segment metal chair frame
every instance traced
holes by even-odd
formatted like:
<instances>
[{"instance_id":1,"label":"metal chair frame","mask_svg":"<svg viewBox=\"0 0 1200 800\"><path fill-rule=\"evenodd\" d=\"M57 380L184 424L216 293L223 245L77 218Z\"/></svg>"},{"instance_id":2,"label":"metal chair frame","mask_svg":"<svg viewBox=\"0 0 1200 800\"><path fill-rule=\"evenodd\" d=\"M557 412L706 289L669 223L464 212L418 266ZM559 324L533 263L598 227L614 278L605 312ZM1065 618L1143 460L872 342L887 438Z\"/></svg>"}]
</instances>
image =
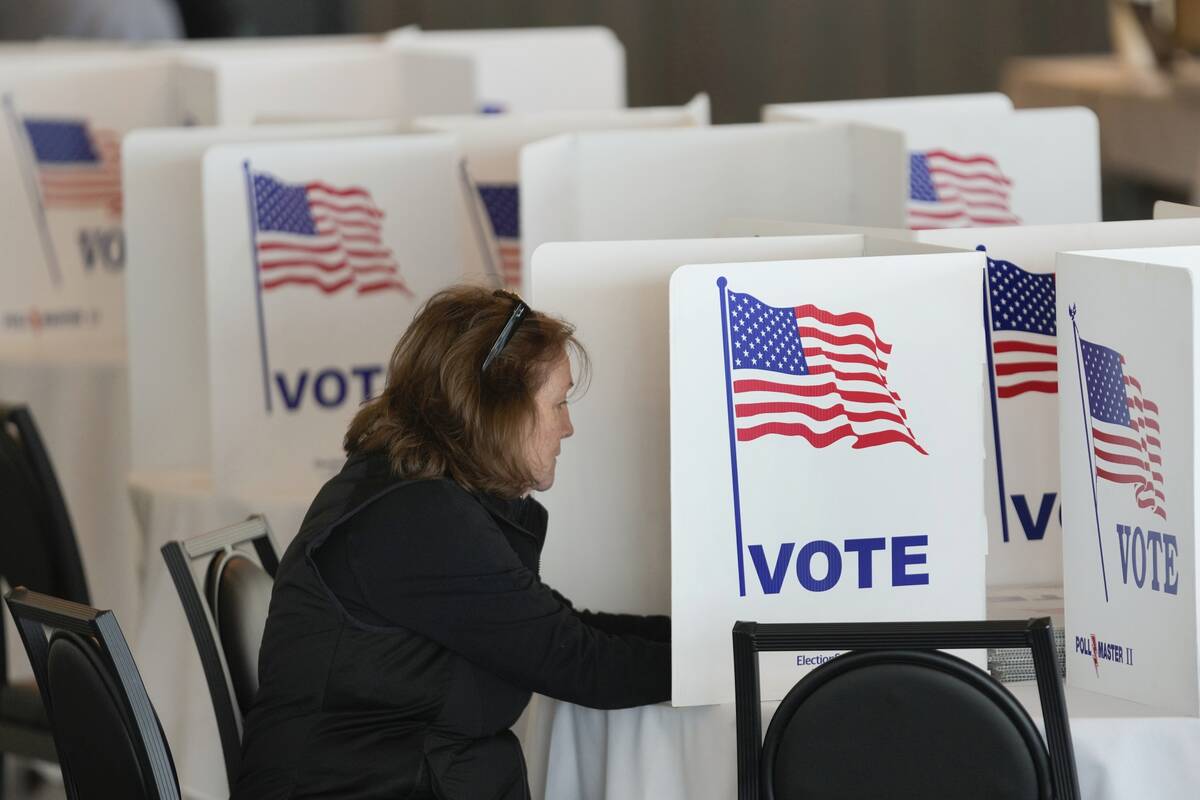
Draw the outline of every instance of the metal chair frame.
<instances>
[{"instance_id":1,"label":"metal chair frame","mask_svg":"<svg viewBox=\"0 0 1200 800\"><path fill-rule=\"evenodd\" d=\"M1057 800L1079 800L1080 794L1064 691L1057 667L1052 623L1048 617L1023 620L938 622L770 624L745 621L736 622L732 632L735 681L738 778L738 800L759 800L762 789L762 732L759 652L842 650L846 651L967 649L1029 647L1032 652L1043 717L1054 795Z\"/></svg>"},{"instance_id":2,"label":"metal chair frame","mask_svg":"<svg viewBox=\"0 0 1200 800\"><path fill-rule=\"evenodd\" d=\"M158 800L180 800L180 793L167 744L128 645L112 612L30 591L19 586L8 594L7 603L30 659L47 712L52 712L52 696L47 684L48 628L70 631L95 641L102 659L111 670L111 675L121 691L120 701L133 725L130 735L137 747L137 758L144 774L152 777ZM68 798L77 800L78 791L71 775L69 759L58 749Z\"/></svg>"},{"instance_id":3,"label":"metal chair frame","mask_svg":"<svg viewBox=\"0 0 1200 800\"><path fill-rule=\"evenodd\" d=\"M45 588L83 605L91 602L80 552L63 494L46 447L29 408L25 404L0 404L0 436L9 438L24 459L41 495L37 500L43 507L48 529L42 533L48 537L50 547L56 556L56 570L60 585ZM0 722L0 737L5 745L0 750L0 797L4 795L3 777L5 773L3 758L5 753L53 761L58 760L50 728L37 728L3 718ZM0 614L0 686L8 684L5 624ZM0 574L4 574L5 565L0 564Z\"/></svg>"},{"instance_id":4,"label":"metal chair frame","mask_svg":"<svg viewBox=\"0 0 1200 800\"><path fill-rule=\"evenodd\" d=\"M204 586L198 582L192 570L193 563L224 553L243 552L244 545L251 545L263 569L274 579L279 562L270 527L263 515L255 515L242 522L182 541L172 541L162 546L161 552L180 598L201 662L214 710L229 784L233 787L239 770L243 727L243 716L237 700L228 663Z\"/></svg>"}]
</instances>

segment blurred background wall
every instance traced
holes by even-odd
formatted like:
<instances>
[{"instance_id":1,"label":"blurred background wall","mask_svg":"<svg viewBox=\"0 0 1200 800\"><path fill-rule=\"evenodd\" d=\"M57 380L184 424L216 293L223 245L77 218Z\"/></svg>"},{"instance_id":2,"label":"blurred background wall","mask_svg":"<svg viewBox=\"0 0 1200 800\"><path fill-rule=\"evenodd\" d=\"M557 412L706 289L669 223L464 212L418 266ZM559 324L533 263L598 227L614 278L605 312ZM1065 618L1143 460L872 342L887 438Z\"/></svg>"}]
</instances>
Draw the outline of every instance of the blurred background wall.
<instances>
[{"instance_id":1,"label":"blurred background wall","mask_svg":"<svg viewBox=\"0 0 1200 800\"><path fill-rule=\"evenodd\" d=\"M1015 55L1102 52L1109 49L1107 0L346 0L181 0L184 25L190 36L374 32L409 24L436 29L602 24L614 30L627 50L630 106L679 104L702 89L712 96L714 122L756 121L762 104L772 102L996 90L1003 61Z\"/></svg>"}]
</instances>

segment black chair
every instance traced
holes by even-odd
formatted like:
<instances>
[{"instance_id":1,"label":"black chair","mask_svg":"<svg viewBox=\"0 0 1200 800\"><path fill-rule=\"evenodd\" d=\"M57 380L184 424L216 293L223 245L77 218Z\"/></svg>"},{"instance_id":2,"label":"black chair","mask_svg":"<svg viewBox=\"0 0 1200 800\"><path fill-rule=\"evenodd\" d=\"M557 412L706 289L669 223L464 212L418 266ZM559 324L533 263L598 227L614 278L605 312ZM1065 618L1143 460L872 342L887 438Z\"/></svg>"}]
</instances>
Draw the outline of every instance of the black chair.
<instances>
[{"instance_id":1,"label":"black chair","mask_svg":"<svg viewBox=\"0 0 1200 800\"><path fill-rule=\"evenodd\" d=\"M252 516L246 521L183 541L166 543L161 550L183 606L200 657L214 709L230 787L235 783L240 759L243 718L253 700L258 687L258 657L278 561L269 526L263 516ZM192 569L192 563L207 559L202 586Z\"/></svg>"},{"instance_id":2,"label":"black chair","mask_svg":"<svg viewBox=\"0 0 1200 800\"><path fill-rule=\"evenodd\" d=\"M79 603L91 602L74 530L51 462L30 412L25 406L0 406L0 521L0 574L10 586L22 585ZM3 784L3 752L52 761L57 760L50 727L35 682L8 683L4 623L0 614L0 788Z\"/></svg>"},{"instance_id":3,"label":"black chair","mask_svg":"<svg viewBox=\"0 0 1200 800\"><path fill-rule=\"evenodd\" d=\"M44 706L51 721L67 795L72 800L121 798L125 800L179 800L180 793L171 753L132 656L113 613L30 591L20 586L8 594L7 602L34 670Z\"/></svg>"},{"instance_id":4,"label":"black chair","mask_svg":"<svg viewBox=\"0 0 1200 800\"><path fill-rule=\"evenodd\" d=\"M738 622L733 627L737 730L739 800L785 800L842 797L937 798L1040 798L1044 800L1079 800L1079 790L1064 694L1057 668L1052 626L1048 618L982 622L769 624ZM968 662L937 650L1029 646L1032 650L1046 733L1045 742L1026 711L997 680ZM839 651L846 651L805 675L784 697L762 738L758 654L764 651Z\"/></svg>"}]
</instances>

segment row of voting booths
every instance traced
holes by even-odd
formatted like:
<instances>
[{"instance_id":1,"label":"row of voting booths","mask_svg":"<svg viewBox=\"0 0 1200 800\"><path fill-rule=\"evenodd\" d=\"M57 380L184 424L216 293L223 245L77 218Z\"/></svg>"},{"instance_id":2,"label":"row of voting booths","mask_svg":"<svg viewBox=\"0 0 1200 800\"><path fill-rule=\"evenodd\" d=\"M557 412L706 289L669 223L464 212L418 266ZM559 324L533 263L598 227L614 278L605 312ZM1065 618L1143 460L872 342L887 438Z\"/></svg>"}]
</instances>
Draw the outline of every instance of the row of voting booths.
<instances>
[{"instance_id":1,"label":"row of voting booths","mask_svg":"<svg viewBox=\"0 0 1200 800\"><path fill-rule=\"evenodd\" d=\"M1101 223L1098 128L1084 108L1018 110L997 94L766 106L761 124L711 126L705 96L678 107L625 109L623 51L607 30L429 33L408 29L377 38L318 43L167 45L117 52L53 45L54 58L1 51L3 239L0 354L75 364L80 352L106 354L127 380L128 461L108 465L150 494L181 474L199 505L233 497L289 509L275 534L284 546L317 487L340 467L342 435L357 406L382 388L391 349L413 315L436 290L465 279L520 291L532 305L573 322L593 364L592 385L571 407L576 434L564 447L554 487L540 497L555 521L542 561L543 578L585 608L673 615L673 705L700 706L733 701L729 632L734 621L942 620L1065 610L1067 681L1179 714L1200 716L1195 590L1193 285L1200 221L1190 208L1164 209L1162 220ZM194 720L205 702L198 665L184 664L186 628L179 622L177 660L142 666L185 781L220 795L219 753ZM161 646L173 599L155 550L204 515L144 513L135 552L139 591L128 628ZM763 658L763 699L775 699L828 654ZM83 543L87 558L104 557L103 542Z\"/></svg>"}]
</instances>

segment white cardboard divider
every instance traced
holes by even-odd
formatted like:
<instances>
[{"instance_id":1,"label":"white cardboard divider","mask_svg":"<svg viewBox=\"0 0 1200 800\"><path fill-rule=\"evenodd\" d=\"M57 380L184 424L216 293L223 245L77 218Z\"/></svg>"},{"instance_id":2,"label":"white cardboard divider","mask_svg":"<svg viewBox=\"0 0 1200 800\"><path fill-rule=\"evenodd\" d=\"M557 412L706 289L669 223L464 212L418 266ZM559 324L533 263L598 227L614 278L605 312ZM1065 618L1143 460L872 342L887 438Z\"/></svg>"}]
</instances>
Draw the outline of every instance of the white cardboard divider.
<instances>
[{"instance_id":1,"label":"white cardboard divider","mask_svg":"<svg viewBox=\"0 0 1200 800\"><path fill-rule=\"evenodd\" d=\"M1069 684L1151 705L1173 714L1200 716L1200 677L1197 662L1196 446L1197 395L1195 266L1200 264L1200 246L1063 253L1058 258L1059 297L1058 324L1064 336L1058 355L1062 381L1060 433L1064 528L1067 676Z\"/></svg>"},{"instance_id":2,"label":"white cardboard divider","mask_svg":"<svg viewBox=\"0 0 1200 800\"><path fill-rule=\"evenodd\" d=\"M831 236L570 243L543 244L534 255L531 303L536 307L574 323L593 365L593 379L586 393L571 403L575 435L565 443L553 488L540 497L553 518L553 534L542 554L542 576L582 606L613 611L664 614L670 612L670 468L668 376L668 280L673 270L684 263L851 257L938 251L935 247L851 235Z\"/></svg>"},{"instance_id":3,"label":"white cardboard divider","mask_svg":"<svg viewBox=\"0 0 1200 800\"><path fill-rule=\"evenodd\" d=\"M214 486L218 490L312 492L342 464L342 437L359 404L382 389L390 353L418 306L436 291L462 278L463 244L458 235L467 206L457 145L451 137L435 134L372 139L217 146L204 157L204 218Z\"/></svg>"},{"instance_id":4,"label":"white cardboard divider","mask_svg":"<svg viewBox=\"0 0 1200 800\"><path fill-rule=\"evenodd\" d=\"M731 702L734 698L732 659L714 656L729 649L729 633L736 620L768 622L843 622L983 618L985 613L982 415L980 311L976 302L984 259L978 252L682 267L672 275L670 290L672 701L675 706ZM837 653L793 653L762 660L763 700L779 700L800 676Z\"/></svg>"},{"instance_id":5,"label":"white cardboard divider","mask_svg":"<svg viewBox=\"0 0 1200 800\"><path fill-rule=\"evenodd\" d=\"M1168 219L1191 218L1200 217L1200 207L1166 201L1156 201L1153 208L1153 218L1157 220L1160 219Z\"/></svg>"},{"instance_id":6,"label":"white cardboard divider","mask_svg":"<svg viewBox=\"0 0 1200 800\"><path fill-rule=\"evenodd\" d=\"M0 62L0 195L5 212L0 218L0 286L0 345L9 348L61 351L81 348L124 355L124 243L119 142L127 131L136 127L170 125L176 122L167 58L151 54L62 53L52 57L13 57Z\"/></svg>"},{"instance_id":7,"label":"white cardboard divider","mask_svg":"<svg viewBox=\"0 0 1200 800\"><path fill-rule=\"evenodd\" d=\"M1037 325L1046 326L1046 305L1055 308L1055 257L1065 251L1200 244L1200 219L1179 219L1048 226L1033 226L925 231L896 231L890 234L925 243L971 250L983 245L990 259L987 294L991 327L984 330L992 360L987 394L988 458L986 505L989 527L988 583L992 586L1031 585L1059 585L1063 579L1061 504L1058 463L1058 405L1062 381L1055 366L1053 353L1061 350L1057 323L1053 334L1036 330ZM743 220L729 227L740 234L791 235L798 233L850 233L854 228Z\"/></svg>"},{"instance_id":8,"label":"white cardboard divider","mask_svg":"<svg viewBox=\"0 0 1200 800\"><path fill-rule=\"evenodd\" d=\"M353 119L389 119L406 122L419 115L468 112L474 105L475 77L471 60L449 53L400 50L374 45L327 46L266 48L262 50L227 48L178 53L175 69L181 112L189 123L203 125L248 125L266 121L331 121Z\"/></svg>"},{"instance_id":9,"label":"white cardboard divider","mask_svg":"<svg viewBox=\"0 0 1200 800\"><path fill-rule=\"evenodd\" d=\"M521 228L526 266L531 252L542 242L709 236L729 216L762 216L823 222L900 227L904 218L905 169L902 137L898 133L836 122L828 125L793 126L735 125L696 129L588 133L559 136L526 146L521 153Z\"/></svg>"},{"instance_id":10,"label":"white cardboard divider","mask_svg":"<svg viewBox=\"0 0 1200 800\"><path fill-rule=\"evenodd\" d=\"M909 151L908 227L917 228L976 227L988 225L1049 224L1100 222L1100 180L1099 127L1094 112L1084 108L1065 108L1018 110L989 108L1000 103L994 99L992 103L966 104L965 110L952 110L953 103L936 106L914 103L910 106L896 105L887 110L848 103L839 118L881 125L903 131ZM838 112L827 107L813 112L801 104L788 107L767 107L764 117L771 122L798 122L830 119Z\"/></svg>"},{"instance_id":11,"label":"white cardboard divider","mask_svg":"<svg viewBox=\"0 0 1200 800\"><path fill-rule=\"evenodd\" d=\"M473 110L488 112L533 112L555 110L613 109L626 106L625 51L611 30L601 27L560 27L525 29L423 31L414 26L397 30L386 36L389 45L402 49L430 50L469 57L473 63L477 92Z\"/></svg>"},{"instance_id":12,"label":"white cardboard divider","mask_svg":"<svg viewBox=\"0 0 1200 800\"><path fill-rule=\"evenodd\" d=\"M1012 101L1004 93L991 92L848 100L770 104L763 106L762 117L764 122L792 121L796 119L810 119L875 121L885 123L899 115L954 113L980 113L984 114L1007 113L1014 111Z\"/></svg>"},{"instance_id":13,"label":"white cardboard divider","mask_svg":"<svg viewBox=\"0 0 1200 800\"><path fill-rule=\"evenodd\" d=\"M125 138L122 151L127 259L125 279L133 470L180 469L208 471L211 467L207 318L202 163L205 150L220 143L328 138L394 133L396 125L389 122L308 125L135 130Z\"/></svg>"},{"instance_id":14,"label":"white cardboard divider","mask_svg":"<svg viewBox=\"0 0 1200 800\"><path fill-rule=\"evenodd\" d=\"M527 276L523 274L519 218L520 196L520 148L535 141L563 133L598 130L705 126L709 124L709 100L701 93L685 106L676 107L594 110L427 117L416 119L412 125L418 130L451 132L457 136L466 158L468 175L479 192L480 202L475 205L477 230L471 233L486 241L489 257L487 275L507 287L519 290L527 289Z\"/></svg>"}]
</instances>

